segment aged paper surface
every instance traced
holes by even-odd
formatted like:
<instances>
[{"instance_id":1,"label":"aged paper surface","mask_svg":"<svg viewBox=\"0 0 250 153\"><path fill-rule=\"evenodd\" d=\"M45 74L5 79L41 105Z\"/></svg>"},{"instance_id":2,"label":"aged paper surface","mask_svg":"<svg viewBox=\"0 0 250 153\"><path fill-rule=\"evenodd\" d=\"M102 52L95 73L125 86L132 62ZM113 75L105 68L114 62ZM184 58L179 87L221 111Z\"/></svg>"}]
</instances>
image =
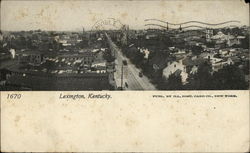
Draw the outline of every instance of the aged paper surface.
<instances>
[{"instance_id":1,"label":"aged paper surface","mask_svg":"<svg viewBox=\"0 0 250 153\"><path fill-rule=\"evenodd\" d=\"M124 93L120 92L92 92L96 94L111 94L112 98L108 100L103 99L65 100L58 99L61 93L65 94L73 92L23 92L23 98L14 103L12 100L6 100L7 93L1 93L1 147L2 151L18 151L67 152L98 152L102 151L109 152L133 152L135 151L146 152L246 152L249 146L249 91L235 91L225 92L221 91L199 92L194 91L176 92L170 92L158 91L157 94L162 95L174 95L178 94L185 95L214 95L235 94L238 98L161 98L156 99L151 96L156 93L147 91L143 92L138 91L136 92L128 91ZM87 96L90 92L74 92L74 94L83 94Z\"/></svg>"},{"instance_id":2,"label":"aged paper surface","mask_svg":"<svg viewBox=\"0 0 250 153\"><path fill-rule=\"evenodd\" d=\"M0 63L1 133L1 152L248 152L250 143L249 122L250 117L249 106L249 6L242 0L237 1L229 0L201 1L197 0L179 1L70 1L66 0L52 1L9 1L3 0L1 4Z\"/></svg>"}]
</instances>

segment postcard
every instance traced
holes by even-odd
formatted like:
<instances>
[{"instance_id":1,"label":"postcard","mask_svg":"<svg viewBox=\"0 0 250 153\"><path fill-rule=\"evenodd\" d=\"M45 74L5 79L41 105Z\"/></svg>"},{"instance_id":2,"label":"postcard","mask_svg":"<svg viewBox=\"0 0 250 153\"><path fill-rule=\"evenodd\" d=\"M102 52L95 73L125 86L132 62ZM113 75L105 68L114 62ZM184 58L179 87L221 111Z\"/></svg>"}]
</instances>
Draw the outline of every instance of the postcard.
<instances>
[{"instance_id":1,"label":"postcard","mask_svg":"<svg viewBox=\"0 0 250 153\"><path fill-rule=\"evenodd\" d=\"M101 0L49 0L43 1L21 0L2 0L1 5L0 48L0 87L1 109L1 152L249 152L249 62L250 58L249 45L249 6L244 0L155 0L121 0L117 1L109 0L105 1Z\"/></svg>"}]
</instances>

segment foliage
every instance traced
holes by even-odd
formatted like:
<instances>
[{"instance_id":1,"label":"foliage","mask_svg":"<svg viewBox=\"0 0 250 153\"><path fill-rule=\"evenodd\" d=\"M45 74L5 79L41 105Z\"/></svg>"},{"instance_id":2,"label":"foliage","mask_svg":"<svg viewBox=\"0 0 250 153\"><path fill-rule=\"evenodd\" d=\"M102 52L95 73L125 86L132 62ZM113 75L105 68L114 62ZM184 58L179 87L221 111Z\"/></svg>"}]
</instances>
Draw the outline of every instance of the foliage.
<instances>
[{"instance_id":1,"label":"foliage","mask_svg":"<svg viewBox=\"0 0 250 153\"><path fill-rule=\"evenodd\" d=\"M103 55L103 58L108 62L113 62L115 59L116 58L111 55L111 50L106 50Z\"/></svg>"},{"instance_id":2,"label":"foliage","mask_svg":"<svg viewBox=\"0 0 250 153\"><path fill-rule=\"evenodd\" d=\"M193 74L194 75L189 76L188 81L189 82L186 86L186 89L201 90L208 90L212 88L211 85L212 80L212 76L211 74L212 70L211 65L205 62L205 63L202 64L198 66L198 68L197 73Z\"/></svg>"},{"instance_id":3,"label":"foliage","mask_svg":"<svg viewBox=\"0 0 250 153\"><path fill-rule=\"evenodd\" d=\"M56 65L55 62L47 60L46 59L45 64L44 62L41 66L42 68L46 68L48 73L50 71L54 69L55 69Z\"/></svg>"},{"instance_id":4,"label":"foliage","mask_svg":"<svg viewBox=\"0 0 250 153\"><path fill-rule=\"evenodd\" d=\"M208 43L207 41L205 45L209 48L214 48L215 46L215 42L213 41L209 41Z\"/></svg>"},{"instance_id":5,"label":"foliage","mask_svg":"<svg viewBox=\"0 0 250 153\"><path fill-rule=\"evenodd\" d=\"M248 85L246 81L245 82L244 74L237 66L233 65L229 65L221 69L217 72L214 73L213 78L214 79L213 82L214 87L212 88L216 89L221 90L219 89L226 90L240 90L247 89L248 87Z\"/></svg>"},{"instance_id":6,"label":"foliage","mask_svg":"<svg viewBox=\"0 0 250 153\"><path fill-rule=\"evenodd\" d=\"M249 35L248 33L244 39L243 39L241 43L241 47L245 49L249 49Z\"/></svg>"},{"instance_id":7,"label":"foliage","mask_svg":"<svg viewBox=\"0 0 250 153\"><path fill-rule=\"evenodd\" d=\"M195 55L200 55L203 49L201 46L191 46L192 53Z\"/></svg>"},{"instance_id":8,"label":"foliage","mask_svg":"<svg viewBox=\"0 0 250 153\"><path fill-rule=\"evenodd\" d=\"M174 74L171 74L164 85L163 89L166 90L181 90L183 88L182 81L180 74L176 75L178 74L172 73Z\"/></svg>"}]
</instances>

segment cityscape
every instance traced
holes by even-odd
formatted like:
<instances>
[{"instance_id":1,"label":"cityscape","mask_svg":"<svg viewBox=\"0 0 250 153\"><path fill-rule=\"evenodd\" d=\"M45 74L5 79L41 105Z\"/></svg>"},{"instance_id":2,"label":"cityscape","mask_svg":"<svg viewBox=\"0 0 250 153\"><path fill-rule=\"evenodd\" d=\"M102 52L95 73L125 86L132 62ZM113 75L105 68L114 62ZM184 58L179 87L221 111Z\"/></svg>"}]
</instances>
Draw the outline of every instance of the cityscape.
<instances>
[{"instance_id":1,"label":"cityscape","mask_svg":"<svg viewBox=\"0 0 250 153\"><path fill-rule=\"evenodd\" d=\"M43 90L47 91L98 90L249 90L249 25L243 25L237 20L230 20L217 23L211 23L195 20L186 21L181 23L176 23L166 20L154 18L144 18L144 27L140 29L134 29L128 24L122 24L122 21L114 18L105 18L96 22L92 28L87 30L83 27L78 27L82 30L76 31L34 30L24 30L16 31L0 30L0 91L21 91L30 90L39 91Z\"/></svg>"}]
</instances>

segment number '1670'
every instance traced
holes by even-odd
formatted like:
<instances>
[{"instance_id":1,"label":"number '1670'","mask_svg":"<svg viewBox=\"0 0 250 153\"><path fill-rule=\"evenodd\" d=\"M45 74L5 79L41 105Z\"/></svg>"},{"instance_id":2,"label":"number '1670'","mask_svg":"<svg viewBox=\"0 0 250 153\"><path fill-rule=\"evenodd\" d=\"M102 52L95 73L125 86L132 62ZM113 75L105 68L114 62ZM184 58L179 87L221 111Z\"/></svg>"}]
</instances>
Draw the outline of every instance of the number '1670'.
<instances>
[{"instance_id":1,"label":"number '1670'","mask_svg":"<svg viewBox=\"0 0 250 153\"><path fill-rule=\"evenodd\" d=\"M21 98L21 94L8 94L7 97L7 99L20 99Z\"/></svg>"}]
</instances>

